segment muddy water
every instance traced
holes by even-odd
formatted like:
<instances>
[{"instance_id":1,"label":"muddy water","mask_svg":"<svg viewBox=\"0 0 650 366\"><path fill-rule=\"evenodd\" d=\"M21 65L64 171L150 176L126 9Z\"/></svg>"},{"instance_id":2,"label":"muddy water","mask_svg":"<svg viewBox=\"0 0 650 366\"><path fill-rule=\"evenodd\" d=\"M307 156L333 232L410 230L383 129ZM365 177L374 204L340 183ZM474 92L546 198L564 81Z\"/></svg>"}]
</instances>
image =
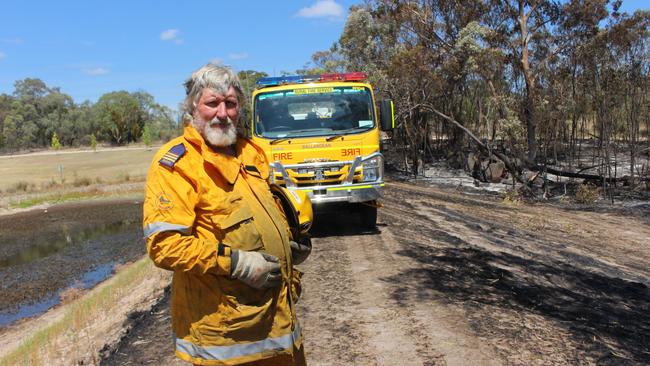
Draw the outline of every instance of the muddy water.
<instances>
[{"instance_id":1,"label":"muddy water","mask_svg":"<svg viewBox=\"0 0 650 366\"><path fill-rule=\"evenodd\" d=\"M59 303L63 292L71 288L83 289L91 287L110 276L117 265L138 259L145 253L141 230L142 201L120 200L58 205L49 208L0 217L0 327L19 319L41 313Z\"/></svg>"}]
</instances>

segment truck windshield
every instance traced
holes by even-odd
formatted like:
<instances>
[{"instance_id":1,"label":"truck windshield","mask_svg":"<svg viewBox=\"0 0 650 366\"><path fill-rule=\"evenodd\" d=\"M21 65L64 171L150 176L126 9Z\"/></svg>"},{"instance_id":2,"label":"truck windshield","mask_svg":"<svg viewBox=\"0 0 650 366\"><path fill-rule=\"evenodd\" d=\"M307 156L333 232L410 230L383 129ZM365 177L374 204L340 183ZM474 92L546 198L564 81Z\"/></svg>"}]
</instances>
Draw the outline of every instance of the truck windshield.
<instances>
[{"instance_id":1,"label":"truck windshield","mask_svg":"<svg viewBox=\"0 0 650 366\"><path fill-rule=\"evenodd\" d=\"M324 87L300 88L257 94L254 103L254 135L273 139L314 136L328 136L362 132L375 127L371 95L367 88L358 86L347 86L343 87Z\"/></svg>"}]
</instances>

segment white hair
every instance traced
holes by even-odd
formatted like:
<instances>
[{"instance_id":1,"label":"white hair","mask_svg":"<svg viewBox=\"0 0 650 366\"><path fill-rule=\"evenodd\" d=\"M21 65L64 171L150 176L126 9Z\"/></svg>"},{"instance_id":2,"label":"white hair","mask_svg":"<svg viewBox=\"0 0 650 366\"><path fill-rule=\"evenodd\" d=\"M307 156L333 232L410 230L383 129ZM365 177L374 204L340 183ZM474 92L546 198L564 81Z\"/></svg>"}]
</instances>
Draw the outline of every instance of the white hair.
<instances>
[{"instance_id":1,"label":"white hair","mask_svg":"<svg viewBox=\"0 0 650 366\"><path fill-rule=\"evenodd\" d=\"M184 83L186 95L183 105L183 118L186 123L191 121L193 116L196 105L202 94L204 89L208 88L225 95L231 86L235 89L240 108L244 102L244 97L239 79L236 73L228 66L209 63L192 73L191 77Z\"/></svg>"}]
</instances>

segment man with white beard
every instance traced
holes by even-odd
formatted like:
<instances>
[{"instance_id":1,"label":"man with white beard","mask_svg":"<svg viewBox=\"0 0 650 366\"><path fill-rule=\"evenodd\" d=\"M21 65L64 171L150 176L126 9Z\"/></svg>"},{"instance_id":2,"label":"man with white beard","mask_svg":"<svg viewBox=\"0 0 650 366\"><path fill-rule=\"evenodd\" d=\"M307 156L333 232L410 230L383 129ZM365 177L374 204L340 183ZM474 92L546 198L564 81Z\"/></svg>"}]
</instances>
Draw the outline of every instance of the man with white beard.
<instances>
[{"instance_id":1,"label":"man with white beard","mask_svg":"<svg viewBox=\"0 0 650 366\"><path fill-rule=\"evenodd\" d=\"M270 167L263 151L251 141L236 134L243 97L238 77L227 67L209 64L197 70L185 84L184 134L164 145L156 155L149 170L145 194L143 229L149 256L158 267L173 271L171 310L176 356L185 361L202 365L305 365L300 326L297 319L295 306L300 290L300 273L292 266L303 261L308 254L307 249L291 241L291 234L285 217L271 194L268 182Z\"/></svg>"}]
</instances>

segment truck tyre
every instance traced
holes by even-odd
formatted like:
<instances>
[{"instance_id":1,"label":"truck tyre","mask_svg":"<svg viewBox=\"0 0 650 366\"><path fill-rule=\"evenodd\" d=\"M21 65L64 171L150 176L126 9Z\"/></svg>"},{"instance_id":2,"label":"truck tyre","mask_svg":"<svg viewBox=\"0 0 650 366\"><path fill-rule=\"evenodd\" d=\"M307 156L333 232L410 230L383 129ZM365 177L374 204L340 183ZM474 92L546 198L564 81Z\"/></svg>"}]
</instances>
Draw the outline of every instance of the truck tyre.
<instances>
[{"instance_id":1,"label":"truck tyre","mask_svg":"<svg viewBox=\"0 0 650 366\"><path fill-rule=\"evenodd\" d=\"M372 230L376 229L377 215L377 208L373 205L361 203L357 206L357 210L361 224L364 229L372 229Z\"/></svg>"}]
</instances>

